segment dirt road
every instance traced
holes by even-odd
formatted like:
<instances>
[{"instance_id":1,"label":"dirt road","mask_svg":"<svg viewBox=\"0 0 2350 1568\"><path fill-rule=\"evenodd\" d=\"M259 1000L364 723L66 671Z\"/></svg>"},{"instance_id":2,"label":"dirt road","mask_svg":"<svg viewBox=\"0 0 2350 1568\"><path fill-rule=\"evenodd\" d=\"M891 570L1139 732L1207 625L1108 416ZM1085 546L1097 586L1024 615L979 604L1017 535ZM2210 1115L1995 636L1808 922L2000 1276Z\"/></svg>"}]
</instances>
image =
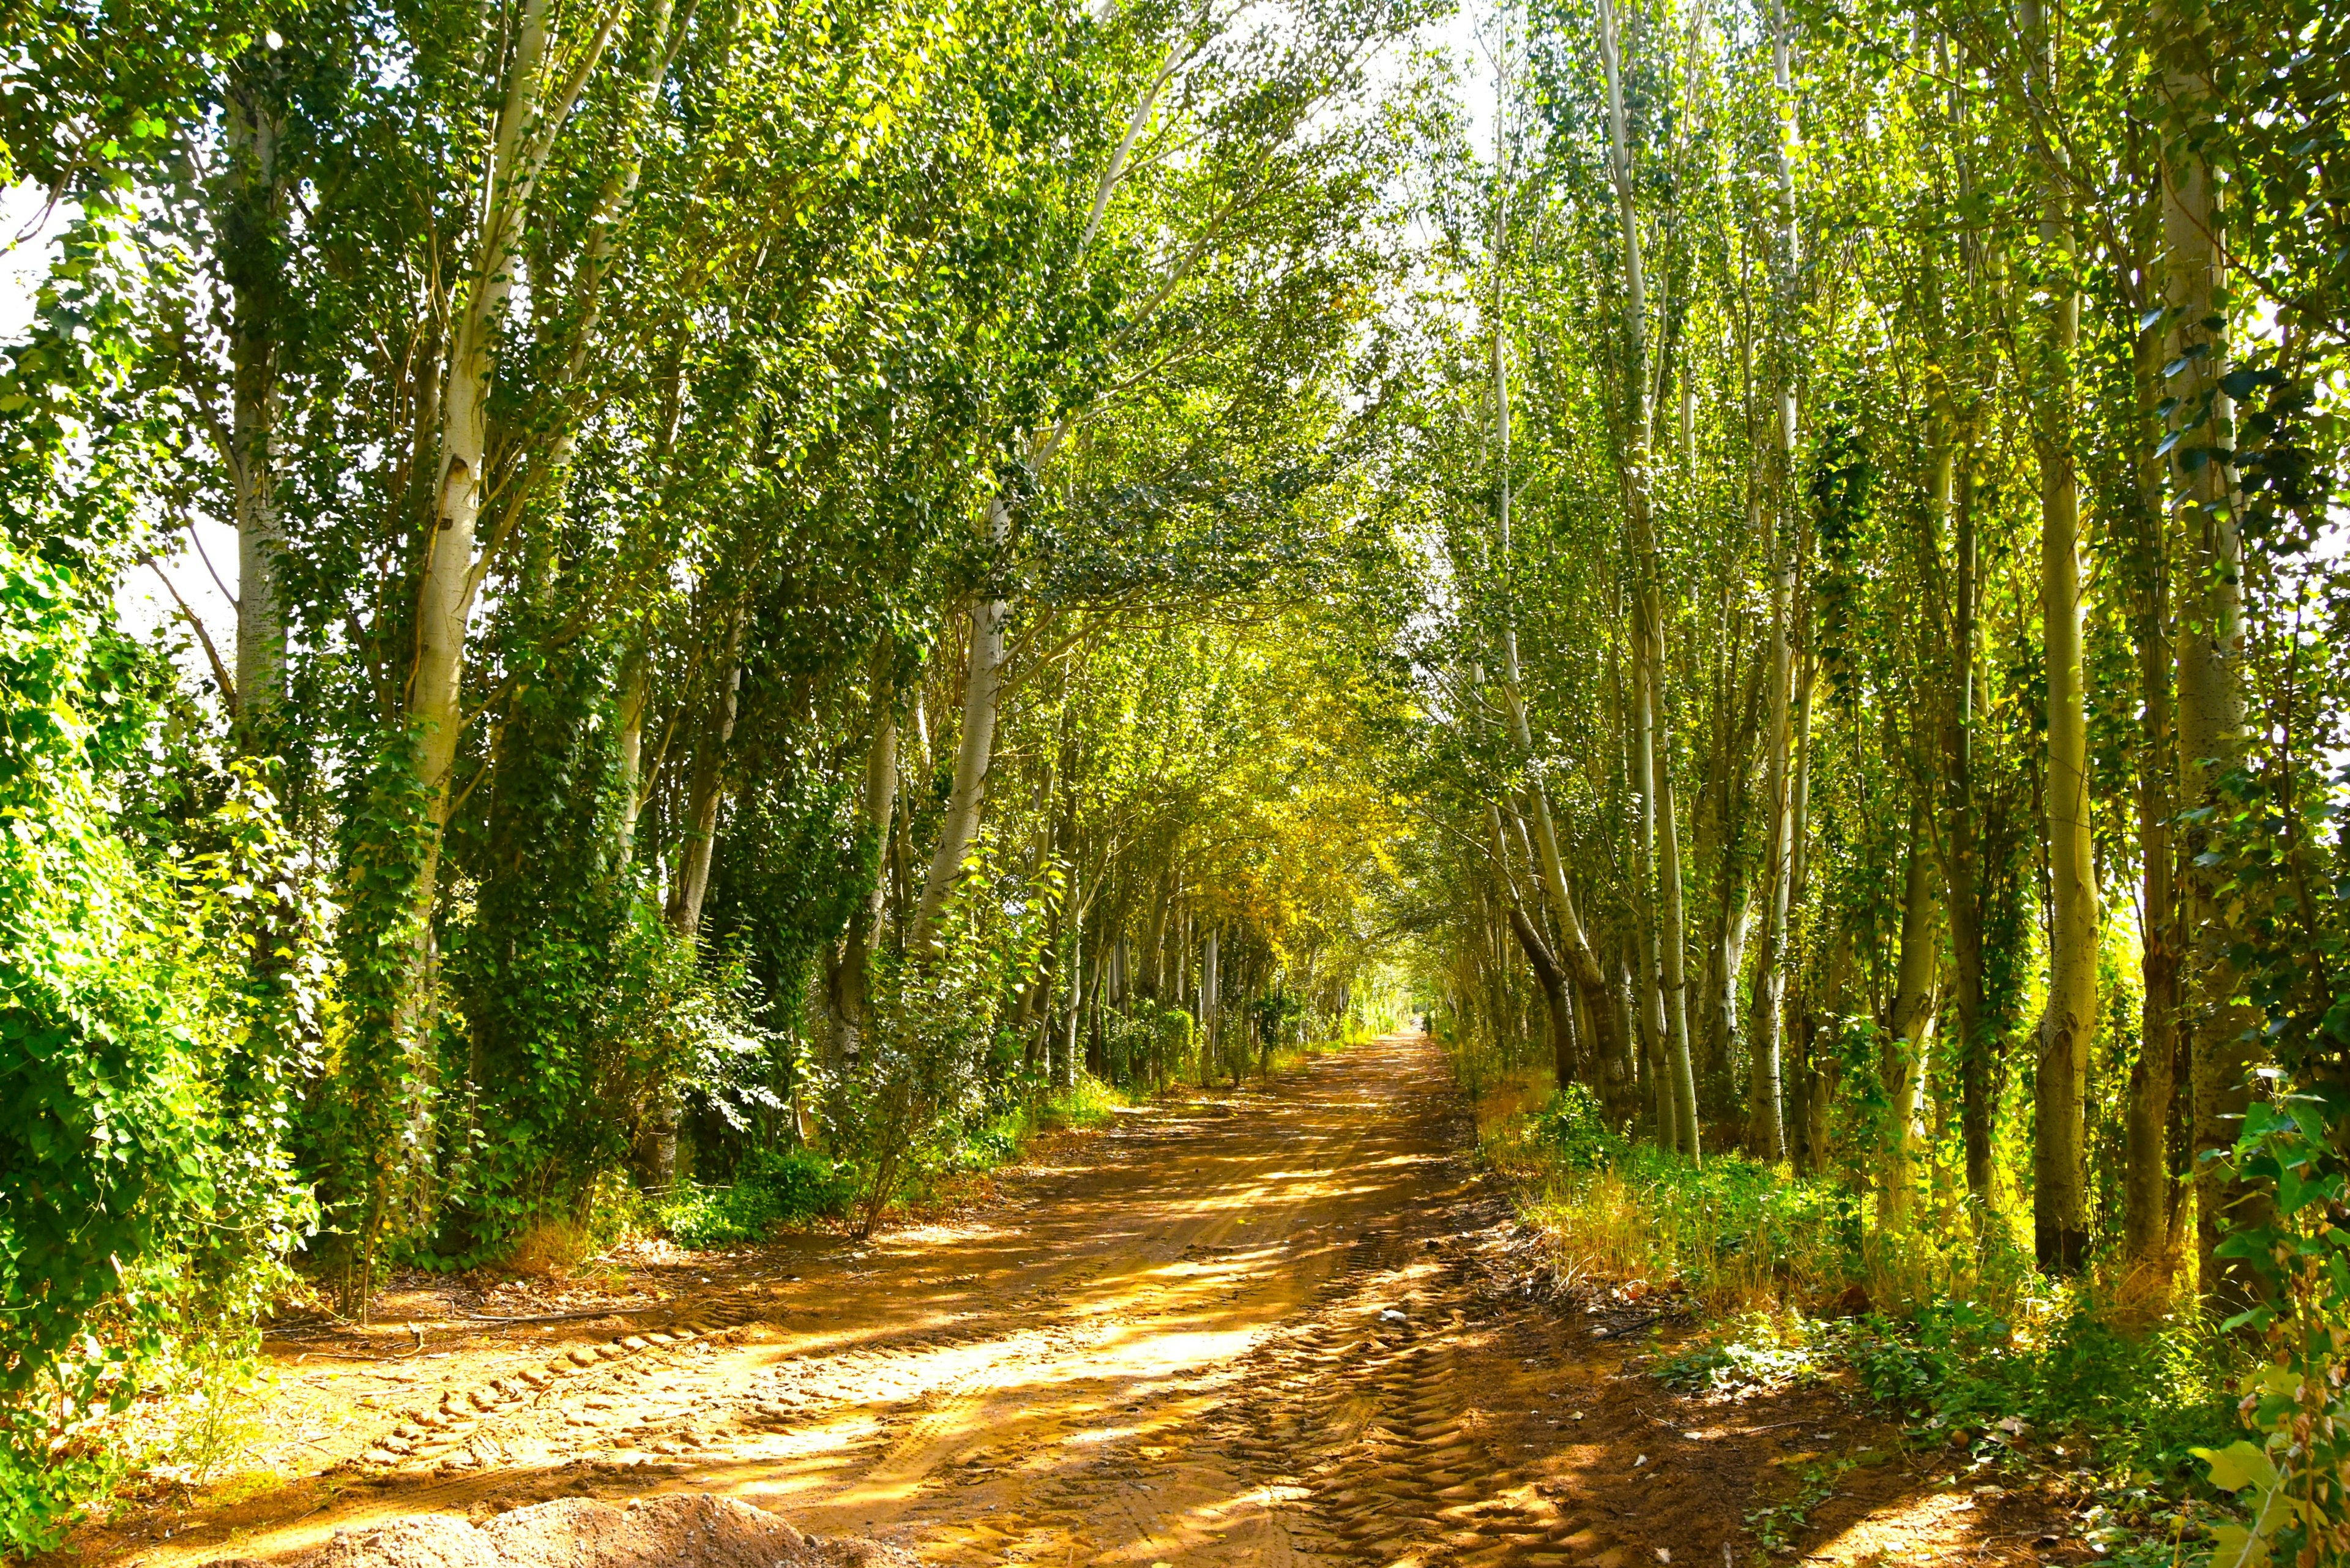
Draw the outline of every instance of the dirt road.
<instances>
[{"instance_id":1,"label":"dirt road","mask_svg":"<svg viewBox=\"0 0 2350 1568\"><path fill-rule=\"evenodd\" d=\"M1642 1335L1607 1336L1618 1319L1532 1298L1513 1276L1523 1241L1467 1158L1468 1127L1440 1056L1415 1036L1319 1059L1267 1089L1128 1114L1109 1132L1063 1145L1067 1165L1030 1168L978 1222L897 1233L877 1243L794 1242L671 1275L671 1296L628 1317L475 1326L463 1345L328 1345L288 1359L274 1415L279 1467L192 1510L146 1509L83 1537L82 1556L160 1567L224 1555L282 1556L349 1525L420 1510L483 1513L560 1495L704 1490L743 1497L817 1532L881 1537L939 1564L1621 1564L1756 1560L1752 1510L1791 1504L1773 1526L1822 1562L2040 1561L2027 1520L1910 1469L1897 1438L1819 1389L1727 1407L1668 1395L1627 1357L1649 1349ZM1859 1460L1826 1495L1805 1499L1796 1474L1825 1453ZM294 1476L296 1431L311 1473Z\"/></svg>"}]
</instances>

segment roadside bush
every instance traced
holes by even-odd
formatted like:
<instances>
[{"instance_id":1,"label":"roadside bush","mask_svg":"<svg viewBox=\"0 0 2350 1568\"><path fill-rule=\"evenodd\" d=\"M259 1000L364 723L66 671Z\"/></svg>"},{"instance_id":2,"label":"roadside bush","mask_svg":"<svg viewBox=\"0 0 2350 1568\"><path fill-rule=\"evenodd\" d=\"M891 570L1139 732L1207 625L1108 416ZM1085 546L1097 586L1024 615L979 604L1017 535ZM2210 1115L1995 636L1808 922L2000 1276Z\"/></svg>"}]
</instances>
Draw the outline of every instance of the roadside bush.
<instances>
[{"instance_id":1,"label":"roadside bush","mask_svg":"<svg viewBox=\"0 0 2350 1568\"><path fill-rule=\"evenodd\" d=\"M1528 1116L1505 1119L1488 1131L1484 1157L1519 1182L1529 1217L1553 1233L1566 1274L1678 1284L1719 1314L1768 1309L1842 1290L1858 1260L1858 1208L1854 1199L1825 1183L1779 1180L1768 1168L1736 1156L1716 1157L1699 1166L1629 1140L1608 1126L1595 1097L1577 1085Z\"/></svg>"},{"instance_id":2,"label":"roadside bush","mask_svg":"<svg viewBox=\"0 0 2350 1568\"><path fill-rule=\"evenodd\" d=\"M2229 1372L2242 1353L2191 1313L2143 1324L2143 1303L2094 1271L2074 1281L2050 1281L1995 1237L1887 1236L1866 1227L1864 1197L1836 1183L1795 1179L1733 1155L1697 1165L1614 1135L1586 1095L1569 1094L1489 1127L1481 1151L1519 1184L1523 1212L1551 1234L1565 1276L1682 1286L1721 1326L1659 1366L1659 1380L1683 1392L1706 1393L1806 1380L1846 1367L1872 1396L1909 1417L1919 1439L1951 1446L1957 1468L1983 1467L2026 1449L2094 1475L2111 1501L2096 1528L2100 1545L2126 1551L2142 1528L2169 1528L2203 1458L2220 1490L2246 1489L2256 1517L2290 1472L2283 1436L2220 1450L2236 1424ZM2258 1397L2284 1378L2249 1378L2243 1391ZM2284 1536L2288 1510L2278 1508L2271 1532Z\"/></svg>"},{"instance_id":3,"label":"roadside bush","mask_svg":"<svg viewBox=\"0 0 2350 1568\"><path fill-rule=\"evenodd\" d=\"M855 1172L806 1149L779 1152L755 1151L744 1157L731 1185L685 1189L661 1204L656 1218L662 1231L681 1247L706 1250L762 1241L779 1224L840 1217L847 1212L859 1189Z\"/></svg>"},{"instance_id":4,"label":"roadside bush","mask_svg":"<svg viewBox=\"0 0 2350 1568\"><path fill-rule=\"evenodd\" d=\"M141 1457L125 1450L108 1422L142 1395L184 1385L216 1401L244 1375L265 1304L289 1281L286 1256L314 1228L315 1210L291 1168L284 1137L301 1083L317 1064L329 909L306 853L286 836L257 774L209 773L214 804L127 799L167 739L153 703L151 656L105 631L101 613L70 576L0 543L0 1546L28 1552L52 1545L72 1512Z\"/></svg>"},{"instance_id":5,"label":"roadside bush","mask_svg":"<svg viewBox=\"0 0 2350 1568\"><path fill-rule=\"evenodd\" d=\"M1035 881L994 873L975 857L946 906L935 951L887 957L877 968L861 1063L855 1073L813 1082L836 1151L858 1172L861 1187L853 1208L858 1234L870 1234L886 1210L909 1189L951 1167L990 1099L986 1067L993 1054L1015 1048L1002 1017L1033 961L1057 888L1050 874Z\"/></svg>"},{"instance_id":6,"label":"roadside bush","mask_svg":"<svg viewBox=\"0 0 2350 1568\"><path fill-rule=\"evenodd\" d=\"M1104 1125L1118 1106L1130 1103L1128 1097L1112 1084L1080 1071L1071 1089L1032 1098L1024 1098L970 1129L960 1148L942 1167L961 1173L989 1170L1015 1159L1025 1144L1039 1134L1069 1128L1087 1128Z\"/></svg>"},{"instance_id":7,"label":"roadside bush","mask_svg":"<svg viewBox=\"0 0 2350 1568\"><path fill-rule=\"evenodd\" d=\"M2084 1284L2059 1291L2020 1324L1958 1301L1935 1303L1904 1323L1874 1316L1853 1327L1842 1355L1872 1395L1960 1441L1971 1441L1979 1457L2024 1436L2063 1443L2102 1472L2177 1482L2187 1477L2194 1446L2222 1440L2233 1426L2233 1401L2226 1393L2223 1347L2190 1316L2133 1334L2116 1327L2101 1314L2093 1289Z\"/></svg>"},{"instance_id":8,"label":"roadside bush","mask_svg":"<svg viewBox=\"0 0 2350 1568\"><path fill-rule=\"evenodd\" d=\"M1629 1142L1620 1131L1609 1126L1596 1096L1586 1085L1577 1082L1560 1091L1532 1120L1526 1131L1530 1139L1546 1152L1556 1168L1576 1171L1596 1170L1628 1154Z\"/></svg>"}]
</instances>

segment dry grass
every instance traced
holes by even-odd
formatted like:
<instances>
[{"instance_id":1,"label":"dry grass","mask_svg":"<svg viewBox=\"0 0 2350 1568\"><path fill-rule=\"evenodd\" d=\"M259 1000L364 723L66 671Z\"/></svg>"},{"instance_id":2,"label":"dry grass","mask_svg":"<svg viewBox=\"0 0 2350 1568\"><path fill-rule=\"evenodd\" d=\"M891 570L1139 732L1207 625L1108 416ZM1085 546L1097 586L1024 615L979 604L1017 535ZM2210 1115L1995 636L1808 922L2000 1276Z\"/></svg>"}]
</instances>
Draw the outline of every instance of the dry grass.
<instances>
[{"instance_id":1,"label":"dry grass","mask_svg":"<svg viewBox=\"0 0 2350 1568\"><path fill-rule=\"evenodd\" d=\"M1491 1144L1513 1124L1519 1123L1544 1106L1555 1093L1550 1071L1526 1068L1490 1081L1483 1094L1472 1102L1480 1146Z\"/></svg>"},{"instance_id":2,"label":"dry grass","mask_svg":"<svg viewBox=\"0 0 2350 1568\"><path fill-rule=\"evenodd\" d=\"M588 1226L562 1218L538 1220L518 1238L505 1261L505 1266L515 1272L534 1278L560 1278L598 1249Z\"/></svg>"},{"instance_id":3,"label":"dry grass","mask_svg":"<svg viewBox=\"0 0 2350 1568\"><path fill-rule=\"evenodd\" d=\"M1792 1304L1819 1305L1835 1301L1847 1283L1834 1263L1834 1249L1813 1241L1809 1215L1794 1214L1779 1227L1747 1205L1698 1183L1672 1184L1643 1179L1649 1172L1610 1165L1593 1171L1556 1175L1535 1194L1529 1211L1560 1250L1563 1269L1579 1276L1685 1291L1711 1315L1769 1313Z\"/></svg>"}]
</instances>

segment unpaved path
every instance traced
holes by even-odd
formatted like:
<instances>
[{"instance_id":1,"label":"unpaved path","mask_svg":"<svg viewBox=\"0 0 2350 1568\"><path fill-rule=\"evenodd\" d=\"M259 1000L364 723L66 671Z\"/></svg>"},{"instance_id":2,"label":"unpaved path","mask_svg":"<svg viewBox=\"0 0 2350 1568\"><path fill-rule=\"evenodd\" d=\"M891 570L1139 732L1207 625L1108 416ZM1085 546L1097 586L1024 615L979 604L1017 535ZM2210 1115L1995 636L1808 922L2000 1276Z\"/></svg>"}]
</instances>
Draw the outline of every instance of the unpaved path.
<instances>
[{"instance_id":1,"label":"unpaved path","mask_svg":"<svg viewBox=\"0 0 2350 1568\"><path fill-rule=\"evenodd\" d=\"M286 1366L276 1425L325 1461L324 1472L257 1478L191 1509L135 1511L76 1543L80 1556L160 1567L226 1554L282 1557L350 1525L421 1510L484 1513L555 1496L704 1490L743 1497L822 1534L879 1536L939 1564L1622 1564L1757 1561L1748 1511L1800 1497L1804 1467L1858 1458L1786 1531L1820 1563L2037 1562L2040 1506L1931 1484L1898 1442L1824 1389L1713 1407L1674 1398L1627 1361L1642 1336L1604 1337L1614 1319L1534 1300L1513 1275L1520 1243L1503 1201L1466 1160L1469 1128L1439 1054L1407 1035L1318 1060L1266 1089L1132 1114L1102 1136L1061 1145L1066 1166L1032 1169L977 1223L903 1232L868 1247L812 1242L691 1266L671 1298L629 1318L506 1326L445 1363L422 1350L338 1361L329 1346Z\"/></svg>"}]
</instances>

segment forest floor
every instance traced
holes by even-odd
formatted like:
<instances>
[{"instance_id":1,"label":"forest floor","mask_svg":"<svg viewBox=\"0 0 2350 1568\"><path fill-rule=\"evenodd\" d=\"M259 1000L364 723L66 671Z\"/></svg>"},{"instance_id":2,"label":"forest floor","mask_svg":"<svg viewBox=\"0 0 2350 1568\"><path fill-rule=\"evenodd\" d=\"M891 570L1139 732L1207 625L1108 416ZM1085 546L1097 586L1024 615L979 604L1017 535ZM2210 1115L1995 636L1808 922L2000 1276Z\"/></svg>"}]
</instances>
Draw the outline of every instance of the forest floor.
<instances>
[{"instance_id":1,"label":"forest floor","mask_svg":"<svg viewBox=\"0 0 2350 1568\"><path fill-rule=\"evenodd\" d=\"M1532 1244L1501 1188L1471 1164L1471 1122L1437 1050L1402 1035L1310 1061L1271 1085L1126 1110L1104 1131L1052 1139L972 1215L872 1240L800 1236L727 1256L650 1251L556 1287L541 1281L469 1299L442 1281L384 1297L374 1325L269 1342L275 1377L224 1479L195 1491L159 1480L57 1556L116 1568L291 1556L340 1531L419 1511L484 1516L556 1497L714 1491L761 1505L818 1534L877 1537L936 1564L1486 1564L2011 1563L2086 1561L2054 1502L2030 1490L1964 1484L1834 1384L1725 1398L1674 1395L1648 1370L1690 1330L1607 1295L1544 1300L1526 1293Z\"/></svg>"}]
</instances>

